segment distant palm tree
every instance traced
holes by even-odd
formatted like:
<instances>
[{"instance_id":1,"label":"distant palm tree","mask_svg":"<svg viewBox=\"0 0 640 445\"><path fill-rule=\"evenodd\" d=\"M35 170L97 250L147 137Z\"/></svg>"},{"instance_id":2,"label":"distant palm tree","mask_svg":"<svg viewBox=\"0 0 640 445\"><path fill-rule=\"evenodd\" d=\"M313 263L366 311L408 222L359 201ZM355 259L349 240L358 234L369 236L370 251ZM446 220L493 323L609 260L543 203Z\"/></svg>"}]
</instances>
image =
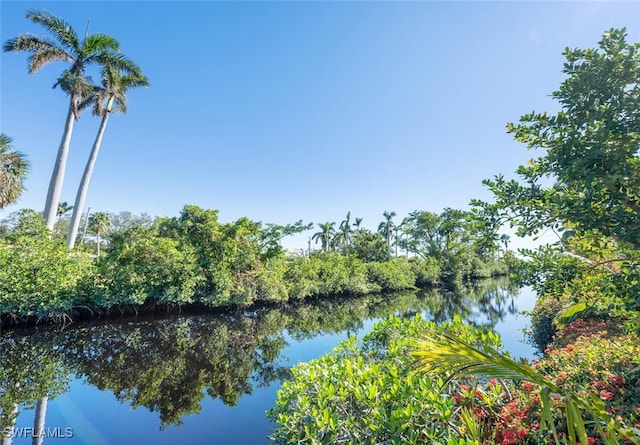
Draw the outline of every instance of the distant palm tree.
<instances>
[{"instance_id":1,"label":"distant palm tree","mask_svg":"<svg viewBox=\"0 0 640 445\"><path fill-rule=\"evenodd\" d=\"M363 220L363 218L355 218L355 222L353 224L354 228L355 226L355 231L358 232L361 230L361 224Z\"/></svg>"},{"instance_id":2,"label":"distant palm tree","mask_svg":"<svg viewBox=\"0 0 640 445\"><path fill-rule=\"evenodd\" d=\"M401 236L399 241L405 251L406 258L410 257L409 256L409 238L411 231L410 225L410 221L408 217L405 217L397 228L396 231L396 235L399 231L405 236L403 241Z\"/></svg>"},{"instance_id":3,"label":"distant palm tree","mask_svg":"<svg viewBox=\"0 0 640 445\"><path fill-rule=\"evenodd\" d=\"M74 123L78 118L82 103L93 90L90 80L83 74L88 65L96 63L101 65L110 64L128 72L135 73L140 71L134 64L119 53L119 43L112 37L102 34L86 35L82 41L73 28L65 21L46 12L27 11L26 17L34 23L41 25L51 33L55 40L45 37L28 34L22 34L6 42L2 49L7 52L29 52L29 74L33 74L51 62L62 61L71 64L58 79L54 86L59 86L70 98L65 125L48 190L44 213L48 229L53 230L58 205L62 189L67 159Z\"/></svg>"},{"instance_id":4,"label":"distant palm tree","mask_svg":"<svg viewBox=\"0 0 640 445\"><path fill-rule=\"evenodd\" d=\"M398 235L398 226L395 226L393 229L393 239L394 237L393 244L396 249L396 258L398 258L398 240L399 242Z\"/></svg>"},{"instance_id":5,"label":"distant palm tree","mask_svg":"<svg viewBox=\"0 0 640 445\"><path fill-rule=\"evenodd\" d=\"M89 217L88 227L90 231L96 234L97 238L97 254L99 258L100 254L101 236L107 232L111 223L110 215L105 212L97 212Z\"/></svg>"},{"instance_id":6,"label":"distant palm tree","mask_svg":"<svg viewBox=\"0 0 640 445\"><path fill-rule=\"evenodd\" d=\"M340 224L338 231L340 243L339 245L343 247L343 248L347 250L351 244L352 238L351 234L352 234L351 224L350 220L351 216L350 211L346 215L345 221L344 219Z\"/></svg>"},{"instance_id":7,"label":"distant palm tree","mask_svg":"<svg viewBox=\"0 0 640 445\"><path fill-rule=\"evenodd\" d=\"M340 230L336 230L338 231L335 231L332 238L331 237L330 245L333 251L334 250L345 246L344 235Z\"/></svg>"},{"instance_id":8,"label":"distant palm tree","mask_svg":"<svg viewBox=\"0 0 640 445\"><path fill-rule=\"evenodd\" d=\"M0 133L0 210L16 201L24 190L24 182L29 169L29 164L24 154L15 150L11 144L12 140L9 136Z\"/></svg>"},{"instance_id":9,"label":"distant palm tree","mask_svg":"<svg viewBox=\"0 0 640 445\"><path fill-rule=\"evenodd\" d=\"M111 111L120 111L126 114L127 108L126 91L131 88L140 87L149 85L148 79L142 73L124 74L118 69L111 65L106 65L103 71L102 80L102 88L96 89L93 99L94 106L93 114L102 117L101 123L82 177L76 196L74 208L67 238L67 247L71 249L75 246L76 239L82 213L91 178Z\"/></svg>"},{"instance_id":10,"label":"distant palm tree","mask_svg":"<svg viewBox=\"0 0 640 445\"><path fill-rule=\"evenodd\" d=\"M322 224L318 223L318 226L321 230L312 235L312 240L316 240L316 245L320 240L321 246L323 251L328 251L331 246L331 242L332 238L335 233L335 222L326 222Z\"/></svg>"},{"instance_id":11,"label":"distant palm tree","mask_svg":"<svg viewBox=\"0 0 640 445\"><path fill-rule=\"evenodd\" d=\"M510 236L506 234L502 234L500 237L500 241L504 244L505 251L508 250L508 245L510 240Z\"/></svg>"},{"instance_id":12,"label":"distant palm tree","mask_svg":"<svg viewBox=\"0 0 640 445\"><path fill-rule=\"evenodd\" d=\"M66 213L74 208L74 207L69 205L66 201L60 203L59 202L57 211L58 221L59 222L62 216Z\"/></svg>"},{"instance_id":13,"label":"distant palm tree","mask_svg":"<svg viewBox=\"0 0 640 445\"><path fill-rule=\"evenodd\" d=\"M395 226L392 220L396 214L394 211L390 212L384 211L383 214L385 220L380 223L378 227L378 232L381 233L386 240L388 253L389 257L391 256L391 239L395 230Z\"/></svg>"}]
</instances>

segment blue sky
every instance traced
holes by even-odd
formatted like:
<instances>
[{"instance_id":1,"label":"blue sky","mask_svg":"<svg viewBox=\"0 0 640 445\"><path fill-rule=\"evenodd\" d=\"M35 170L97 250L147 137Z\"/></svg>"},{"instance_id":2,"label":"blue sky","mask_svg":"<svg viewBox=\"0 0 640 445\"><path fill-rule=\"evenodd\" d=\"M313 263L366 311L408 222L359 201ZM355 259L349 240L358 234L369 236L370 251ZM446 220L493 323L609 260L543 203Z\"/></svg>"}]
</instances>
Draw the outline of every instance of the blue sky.
<instances>
[{"instance_id":1,"label":"blue sky","mask_svg":"<svg viewBox=\"0 0 640 445\"><path fill-rule=\"evenodd\" d=\"M466 208L471 198L491 198L480 181L500 173L510 177L518 166L534 155L505 132L505 123L533 110L554 112L558 106L548 97L561 83L564 47L593 48L607 28L627 26L630 41L640 41L637 19L640 5L633 2L323 2L120 1L110 2L0 2L0 37L3 42L24 32L46 34L45 30L24 18L28 9L44 9L68 21L82 36L89 20L89 31L110 34L120 42L122 52L137 62L151 81L151 87L129 92L129 113L111 117L86 202L93 211L128 211L175 217L186 203L219 210L221 222L244 217L273 223L341 221L347 213L364 218L363 225L375 230L385 210L396 212L398 221L415 209L439 212L445 207ZM27 154L33 166L21 201L0 213L1 218L22 207L41 210L63 127L68 100L60 90L51 88L65 64L54 63L34 75L27 75L27 54L0 54L0 131L14 138L14 146ZM74 130L62 199L72 203L99 121L87 113L82 115ZM305 247L308 233L289 243L290 247Z\"/></svg>"}]
</instances>

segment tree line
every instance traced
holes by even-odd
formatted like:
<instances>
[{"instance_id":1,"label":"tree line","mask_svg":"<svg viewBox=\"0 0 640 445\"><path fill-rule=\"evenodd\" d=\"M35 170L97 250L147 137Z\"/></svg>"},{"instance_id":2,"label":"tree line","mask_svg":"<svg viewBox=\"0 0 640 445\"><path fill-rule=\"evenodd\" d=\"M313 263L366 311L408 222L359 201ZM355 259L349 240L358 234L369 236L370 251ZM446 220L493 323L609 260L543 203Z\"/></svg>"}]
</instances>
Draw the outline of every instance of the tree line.
<instances>
[{"instance_id":1,"label":"tree line","mask_svg":"<svg viewBox=\"0 0 640 445\"><path fill-rule=\"evenodd\" d=\"M88 221L88 231L94 234L90 243L70 252L63 243L63 235L57 237L48 230L41 214L32 210L21 210L0 222L0 313L6 316L44 316L53 319L76 313L80 307L103 313L130 305L127 310L158 305L175 305L194 304L208 307L245 306L261 303L279 303L318 296L359 295L429 286L452 285L468 280L506 274L514 261L513 255L499 256L481 251L475 240L484 238L471 230L472 222L461 220L455 236L451 234L451 224L441 235L450 245L439 244L438 257L426 238L409 238L415 251L423 253L408 258L391 256L381 235L362 229L342 251L313 250L309 256L296 256L286 252L281 245L282 237L308 230L311 226L300 221L285 225L267 224L246 218L227 223L219 222L217 211L186 205L178 216L151 219L148 215L116 214L94 214ZM377 236L378 244L374 247L358 241L360 236ZM57 224L66 222L63 215Z\"/></svg>"}]
</instances>

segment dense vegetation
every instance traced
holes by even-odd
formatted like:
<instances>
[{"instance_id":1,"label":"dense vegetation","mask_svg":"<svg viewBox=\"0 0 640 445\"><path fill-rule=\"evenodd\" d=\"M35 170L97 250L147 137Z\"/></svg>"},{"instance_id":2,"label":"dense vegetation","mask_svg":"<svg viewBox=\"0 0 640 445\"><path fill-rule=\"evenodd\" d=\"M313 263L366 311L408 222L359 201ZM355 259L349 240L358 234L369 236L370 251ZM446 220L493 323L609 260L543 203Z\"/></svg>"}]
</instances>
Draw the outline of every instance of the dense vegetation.
<instances>
[{"instance_id":1,"label":"dense vegetation","mask_svg":"<svg viewBox=\"0 0 640 445\"><path fill-rule=\"evenodd\" d=\"M31 316L56 318L73 315L73 311L96 312L130 310L158 305L198 304L208 307L247 306L257 303L284 302L328 295L358 295L445 284L450 285L466 280L507 274L511 256L497 258L495 249L487 251L476 241L483 238L469 215L459 211L446 210L441 216L433 214L428 225L413 221L413 231L421 230L420 235L406 237L402 248L406 256L394 256L381 234L361 228L349 231L346 241L300 256L287 255L278 242L284 235L304 231L310 226L300 223L286 226L266 225L244 218L231 223L220 223L216 211L186 205L179 217L151 219L145 216L94 214L88 222L92 242L70 252L64 245L64 224L69 222L62 210L58 223L60 236L51 236L40 215L33 211L23 210L3 221L0 231L0 311L8 321ZM425 239L426 231L431 231L431 238Z\"/></svg>"},{"instance_id":2,"label":"dense vegetation","mask_svg":"<svg viewBox=\"0 0 640 445\"><path fill-rule=\"evenodd\" d=\"M414 338L442 333L453 334L468 344L481 348L492 347L500 350L500 338L491 331L473 328L459 319L438 325L418 317L412 320L393 318L377 324L358 347L355 337L344 343L331 354L293 368L293 378L285 383L279 392L277 405L268 415L280 425L273 436L277 443L303 443L326 444L340 443L455 444L544 444L554 441L552 428L541 420L542 409L540 388L527 381L515 383L509 380L466 378L448 379L450 374L417 373L409 353L415 346ZM614 427L621 429L623 422L640 427L638 401L639 375L634 371L640 364L640 350L637 339L621 333L619 328L612 325L589 327L577 322L566 328L549 354L534 365L534 370L555 383L560 391L570 391L590 401L590 393L595 392L601 411L613 414ZM559 392L551 400L559 438L566 438L567 422L563 420L564 401ZM589 444L600 443L595 425L591 422L586 428Z\"/></svg>"}]
</instances>

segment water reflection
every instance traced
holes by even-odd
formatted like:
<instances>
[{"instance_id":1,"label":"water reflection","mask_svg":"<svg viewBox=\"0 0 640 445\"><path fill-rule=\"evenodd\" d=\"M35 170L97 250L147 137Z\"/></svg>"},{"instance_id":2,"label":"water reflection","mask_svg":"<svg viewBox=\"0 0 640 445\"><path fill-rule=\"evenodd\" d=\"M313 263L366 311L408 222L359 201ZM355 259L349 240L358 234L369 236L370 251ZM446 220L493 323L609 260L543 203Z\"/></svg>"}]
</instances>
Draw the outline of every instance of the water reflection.
<instances>
[{"instance_id":1,"label":"water reflection","mask_svg":"<svg viewBox=\"0 0 640 445\"><path fill-rule=\"evenodd\" d=\"M61 330L42 329L28 333L4 332L0 339L0 430L14 426L18 410L36 409L33 429L43 426L47 402L67 391L71 379L81 379L101 390L111 392L119 402L158 413L160 429L181 424L185 415L200 413L204 398L218 399L228 406L234 406L242 395L251 394L253 390L287 378L290 364L281 354L287 344L285 330L293 340L301 341L329 334L358 331L366 320L384 318L391 314L409 318L420 312L438 323L458 315L470 323L492 325L516 311L514 299L519 291L504 281L486 281L473 287L440 291L431 290L386 296L377 295L355 298L317 300L308 303L258 309L240 314L175 316L158 319L140 319L90 323ZM6 437L3 444L11 443Z\"/></svg>"}]
</instances>

